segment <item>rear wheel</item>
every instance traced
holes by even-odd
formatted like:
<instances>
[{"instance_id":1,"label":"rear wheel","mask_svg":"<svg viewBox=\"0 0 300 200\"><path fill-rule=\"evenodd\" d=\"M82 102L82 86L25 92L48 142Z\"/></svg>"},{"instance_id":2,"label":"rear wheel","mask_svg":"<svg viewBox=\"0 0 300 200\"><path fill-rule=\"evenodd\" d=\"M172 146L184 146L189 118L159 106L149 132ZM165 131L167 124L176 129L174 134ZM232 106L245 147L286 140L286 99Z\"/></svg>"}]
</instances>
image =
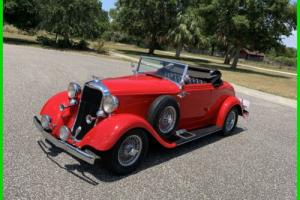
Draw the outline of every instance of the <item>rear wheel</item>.
<instances>
[{"instance_id":1,"label":"rear wheel","mask_svg":"<svg viewBox=\"0 0 300 200\"><path fill-rule=\"evenodd\" d=\"M222 131L223 135L225 135L226 136L231 134L232 132L236 127L236 126L238 119L238 111L236 107L233 107L228 113L224 122L224 123Z\"/></svg>"},{"instance_id":2,"label":"rear wheel","mask_svg":"<svg viewBox=\"0 0 300 200\"><path fill-rule=\"evenodd\" d=\"M148 149L148 138L145 132L141 130L136 129L129 132L122 137L113 148L113 149L106 153L103 158L106 165L108 169L118 174L126 174L134 171L143 159L147 153Z\"/></svg>"}]
</instances>

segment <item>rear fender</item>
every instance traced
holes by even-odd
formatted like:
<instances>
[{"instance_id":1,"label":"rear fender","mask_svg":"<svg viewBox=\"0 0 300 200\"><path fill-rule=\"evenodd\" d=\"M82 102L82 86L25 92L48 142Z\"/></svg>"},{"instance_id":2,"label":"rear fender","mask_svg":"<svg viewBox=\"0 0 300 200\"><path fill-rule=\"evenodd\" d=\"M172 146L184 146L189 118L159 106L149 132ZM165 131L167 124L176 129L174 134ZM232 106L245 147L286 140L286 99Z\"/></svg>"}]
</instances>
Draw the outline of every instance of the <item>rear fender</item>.
<instances>
[{"instance_id":1,"label":"rear fender","mask_svg":"<svg viewBox=\"0 0 300 200\"><path fill-rule=\"evenodd\" d=\"M163 146L167 148L172 148L176 146L176 144L167 142L160 137L159 135L146 120L138 116L131 114L117 114L109 117L101 121L92 129L87 133L81 141L75 144L80 148L87 146L89 146L99 151L105 151L109 150L117 143L120 138L130 130L139 128L145 130L149 133Z\"/></svg>"},{"instance_id":2,"label":"rear fender","mask_svg":"<svg viewBox=\"0 0 300 200\"><path fill-rule=\"evenodd\" d=\"M239 114L240 115L242 115L242 109L240 100L234 96L230 96L225 99L225 100L222 104L221 108L219 110L218 115L216 121L216 126L220 127L218 128L223 128L224 122L227 115L230 110L235 106L237 106Z\"/></svg>"}]
</instances>

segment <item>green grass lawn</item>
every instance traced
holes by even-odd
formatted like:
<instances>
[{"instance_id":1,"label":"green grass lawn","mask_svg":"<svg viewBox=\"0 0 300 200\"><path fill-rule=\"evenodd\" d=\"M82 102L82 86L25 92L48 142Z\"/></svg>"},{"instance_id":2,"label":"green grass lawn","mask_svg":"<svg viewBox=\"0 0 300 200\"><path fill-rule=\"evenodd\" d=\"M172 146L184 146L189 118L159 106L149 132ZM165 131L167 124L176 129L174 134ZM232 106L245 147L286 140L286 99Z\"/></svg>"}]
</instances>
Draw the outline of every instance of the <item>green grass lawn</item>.
<instances>
[{"instance_id":1,"label":"green grass lawn","mask_svg":"<svg viewBox=\"0 0 300 200\"><path fill-rule=\"evenodd\" d=\"M223 65L223 58L212 56L193 54L184 52L178 60L195 66L221 70L223 75L223 79L232 83L258 90L294 99L296 99L296 76L284 75L267 71L247 68L239 65L237 70L233 70L227 65ZM105 42L104 48L108 51L112 51L120 53L137 59L140 55L147 55L148 50L134 45L123 44L121 43ZM8 33L4 32L4 41L10 43L26 45L39 45L36 41L36 36L25 35L17 33ZM240 63L268 69L272 69L282 71L295 72L289 70L284 67L280 68L274 68L274 67L255 62L241 61ZM175 60L174 53L166 51L155 50L155 56ZM107 56L109 55L95 54L101 56ZM90 46L93 46L92 41ZM92 53L90 52L82 52L85 53Z\"/></svg>"}]
</instances>

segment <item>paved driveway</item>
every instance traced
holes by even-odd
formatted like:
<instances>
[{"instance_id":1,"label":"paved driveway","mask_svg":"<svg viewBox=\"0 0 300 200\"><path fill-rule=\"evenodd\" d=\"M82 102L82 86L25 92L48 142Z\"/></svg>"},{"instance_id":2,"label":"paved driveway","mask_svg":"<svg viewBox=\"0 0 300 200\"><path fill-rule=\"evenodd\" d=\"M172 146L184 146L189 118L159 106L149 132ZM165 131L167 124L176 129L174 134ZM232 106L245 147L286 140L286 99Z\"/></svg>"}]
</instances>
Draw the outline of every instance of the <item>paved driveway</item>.
<instances>
[{"instance_id":1,"label":"paved driveway","mask_svg":"<svg viewBox=\"0 0 300 200\"><path fill-rule=\"evenodd\" d=\"M66 154L56 150L49 155L43 151L40 134L32 123L32 116L38 113L45 100L58 91L64 90L70 80L82 83L95 75L105 77L131 73L129 63L98 56L30 47L4 44L4 92L5 116L4 120L5 180L5 199L229 199L295 199L295 142L296 112L295 108L281 105L240 93L238 95L251 100L251 115L248 121L240 119L237 132L229 137L222 137L215 134L172 150L167 150L158 146L152 147L146 160L136 173L131 175L118 177L111 174L102 167L101 163L97 166L92 166L78 161Z\"/></svg>"}]
</instances>

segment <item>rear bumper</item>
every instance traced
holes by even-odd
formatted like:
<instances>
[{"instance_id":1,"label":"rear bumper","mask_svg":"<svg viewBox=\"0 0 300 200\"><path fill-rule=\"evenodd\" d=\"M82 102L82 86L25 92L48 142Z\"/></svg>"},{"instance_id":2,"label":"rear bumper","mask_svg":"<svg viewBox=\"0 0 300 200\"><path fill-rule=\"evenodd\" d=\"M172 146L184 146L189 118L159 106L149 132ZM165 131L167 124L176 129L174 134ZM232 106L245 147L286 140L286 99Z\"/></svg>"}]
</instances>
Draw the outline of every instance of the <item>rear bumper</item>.
<instances>
[{"instance_id":1,"label":"rear bumper","mask_svg":"<svg viewBox=\"0 0 300 200\"><path fill-rule=\"evenodd\" d=\"M62 149L72 155L90 164L94 164L95 160L99 157L98 156L88 153L65 142L56 138L49 133L50 132L45 131L41 125L41 123L37 116L34 116L33 121L35 125L40 131L42 134L42 136L55 146L61 149Z\"/></svg>"},{"instance_id":2,"label":"rear bumper","mask_svg":"<svg viewBox=\"0 0 300 200\"><path fill-rule=\"evenodd\" d=\"M242 114L244 117L248 117L250 108L250 101L249 101L245 99L240 98L239 101L240 99L242 110Z\"/></svg>"}]
</instances>

